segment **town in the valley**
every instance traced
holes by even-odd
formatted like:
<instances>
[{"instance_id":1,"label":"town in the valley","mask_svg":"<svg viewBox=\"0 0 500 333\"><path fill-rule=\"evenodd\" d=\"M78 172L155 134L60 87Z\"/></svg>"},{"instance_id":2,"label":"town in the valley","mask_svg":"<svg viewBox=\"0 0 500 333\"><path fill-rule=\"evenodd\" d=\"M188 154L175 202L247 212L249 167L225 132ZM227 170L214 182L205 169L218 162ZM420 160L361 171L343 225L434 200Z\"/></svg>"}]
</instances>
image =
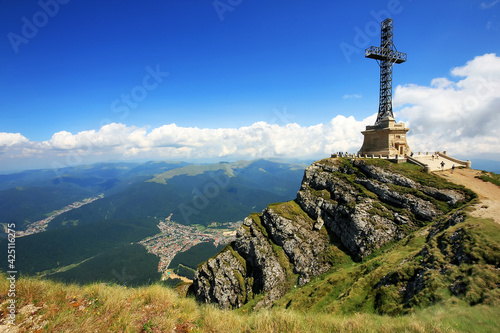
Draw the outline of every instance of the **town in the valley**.
<instances>
[{"instance_id":1,"label":"town in the valley","mask_svg":"<svg viewBox=\"0 0 500 333\"><path fill-rule=\"evenodd\" d=\"M21 237L43 232L45 231L47 226L53 219L62 214L77 208L84 206L104 197L105 195L101 194L94 197L83 199L82 201L78 201L68 205L63 208L59 210L54 211L45 218L28 224L25 231L21 231L23 230L16 231L16 237Z\"/></svg>"},{"instance_id":2,"label":"town in the valley","mask_svg":"<svg viewBox=\"0 0 500 333\"><path fill-rule=\"evenodd\" d=\"M146 247L147 251L160 257L160 261L158 267L159 272L165 273L175 255L203 242L213 242L215 246L229 243L235 239L236 234L236 230L242 223L242 221L236 222L224 222L226 223L215 222L211 223L207 228L199 225L191 226L187 226L171 221L171 216L158 224L161 233L138 242L142 245Z\"/></svg>"}]
</instances>

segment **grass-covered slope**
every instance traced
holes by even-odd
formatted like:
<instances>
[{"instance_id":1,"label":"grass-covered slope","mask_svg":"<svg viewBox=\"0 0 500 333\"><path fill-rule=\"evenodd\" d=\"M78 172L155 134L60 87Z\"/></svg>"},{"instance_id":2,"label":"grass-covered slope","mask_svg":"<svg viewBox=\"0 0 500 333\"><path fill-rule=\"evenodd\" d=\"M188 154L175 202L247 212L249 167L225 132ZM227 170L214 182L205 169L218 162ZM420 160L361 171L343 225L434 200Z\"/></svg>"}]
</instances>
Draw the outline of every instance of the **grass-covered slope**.
<instances>
[{"instance_id":1,"label":"grass-covered slope","mask_svg":"<svg viewBox=\"0 0 500 333\"><path fill-rule=\"evenodd\" d=\"M489 219L468 219L431 237L427 231L437 227L427 227L360 263L349 262L339 266L329 272L317 277L309 284L299 289L294 289L274 304L275 307L330 313L372 313L396 315L410 313L437 304L451 304L463 306L470 306L480 304L496 307L500 307L500 276L498 272L500 261L500 226Z\"/></svg>"},{"instance_id":2,"label":"grass-covered slope","mask_svg":"<svg viewBox=\"0 0 500 333\"><path fill-rule=\"evenodd\" d=\"M476 177L486 182L490 182L498 186L500 186L500 174L498 174L491 172L482 171L481 175L480 175Z\"/></svg>"},{"instance_id":3,"label":"grass-covered slope","mask_svg":"<svg viewBox=\"0 0 500 333\"><path fill-rule=\"evenodd\" d=\"M265 309L253 312L242 309L234 311L222 311L210 305L199 304L193 299L180 296L173 290L159 285L136 288L128 288L118 285L92 284L84 286L70 285L26 277L17 280L16 289L16 328L21 332L210 332L254 332L265 333L342 332L496 332L500 324L497 307L482 305L470 306L460 303L449 302L424 309L418 309L410 315L397 317L360 312L345 314L335 314L306 309L300 311L279 308ZM6 328L7 320L8 291L9 287L6 277L0 274L0 310L4 312L0 320L0 329Z\"/></svg>"}]
</instances>

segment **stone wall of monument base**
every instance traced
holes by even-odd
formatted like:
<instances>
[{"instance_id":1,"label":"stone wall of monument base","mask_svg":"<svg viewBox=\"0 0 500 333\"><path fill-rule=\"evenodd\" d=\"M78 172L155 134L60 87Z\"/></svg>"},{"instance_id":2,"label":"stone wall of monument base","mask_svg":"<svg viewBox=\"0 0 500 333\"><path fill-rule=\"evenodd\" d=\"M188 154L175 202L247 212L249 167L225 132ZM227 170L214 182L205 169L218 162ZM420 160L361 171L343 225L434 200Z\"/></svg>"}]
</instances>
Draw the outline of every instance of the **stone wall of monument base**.
<instances>
[{"instance_id":1,"label":"stone wall of monument base","mask_svg":"<svg viewBox=\"0 0 500 333\"><path fill-rule=\"evenodd\" d=\"M379 156L386 157L394 156L399 155L397 150L393 149L382 149L378 150L373 150L365 151L361 150L358 152L358 156L361 157L366 157L364 156L371 158L371 157L378 158Z\"/></svg>"},{"instance_id":2,"label":"stone wall of monument base","mask_svg":"<svg viewBox=\"0 0 500 333\"><path fill-rule=\"evenodd\" d=\"M379 156L377 155L388 156L401 155L396 148L391 146L390 141L394 142L399 141L401 146L402 144L405 148L405 153L409 155L411 151L406 141L406 137L396 139L395 136L398 135L405 135L407 131L403 130L397 130L397 131L386 129L381 130L370 130L362 132L364 136L364 142L362 147L358 153L362 156L367 155L371 156L372 155Z\"/></svg>"}]
</instances>

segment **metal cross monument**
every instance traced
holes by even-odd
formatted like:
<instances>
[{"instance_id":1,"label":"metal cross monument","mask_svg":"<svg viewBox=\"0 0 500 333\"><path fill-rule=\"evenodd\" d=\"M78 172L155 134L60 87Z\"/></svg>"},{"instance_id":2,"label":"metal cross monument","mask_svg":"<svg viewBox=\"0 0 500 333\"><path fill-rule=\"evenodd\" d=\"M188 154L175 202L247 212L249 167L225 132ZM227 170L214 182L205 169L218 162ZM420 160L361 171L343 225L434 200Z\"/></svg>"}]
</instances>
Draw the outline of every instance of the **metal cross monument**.
<instances>
[{"instance_id":1,"label":"metal cross monument","mask_svg":"<svg viewBox=\"0 0 500 333\"><path fill-rule=\"evenodd\" d=\"M368 58L376 59L380 67L380 86L379 109L375 125L378 125L383 118L390 117L394 118L392 110L392 67L394 63L404 63L407 59L407 54L397 51L393 43L393 19L388 18L381 23L381 43L380 47L371 46L371 47L365 50L365 57Z\"/></svg>"}]
</instances>

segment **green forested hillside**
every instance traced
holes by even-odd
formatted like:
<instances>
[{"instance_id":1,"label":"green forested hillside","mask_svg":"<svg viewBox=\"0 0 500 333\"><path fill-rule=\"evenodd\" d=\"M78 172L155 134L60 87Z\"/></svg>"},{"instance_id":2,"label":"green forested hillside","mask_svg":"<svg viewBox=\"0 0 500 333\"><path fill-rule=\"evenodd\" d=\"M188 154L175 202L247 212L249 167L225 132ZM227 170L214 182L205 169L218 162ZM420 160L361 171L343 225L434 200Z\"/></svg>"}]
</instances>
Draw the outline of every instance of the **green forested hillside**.
<instances>
[{"instance_id":1,"label":"green forested hillside","mask_svg":"<svg viewBox=\"0 0 500 333\"><path fill-rule=\"evenodd\" d=\"M205 242L197 245L187 250L176 255L170 264L169 268L175 268L180 264L188 267L193 269L197 268L198 264L207 260L219 252L223 249L225 245L220 245L216 247L212 242Z\"/></svg>"},{"instance_id":2,"label":"green forested hillside","mask_svg":"<svg viewBox=\"0 0 500 333\"><path fill-rule=\"evenodd\" d=\"M133 286L148 285L159 281L161 277L161 273L157 272L157 268L159 260L157 256L148 253L144 247L138 244L130 244L119 246L110 250L102 252L70 269L47 275L48 278L69 283L74 283L85 284L99 282L109 282L129 286Z\"/></svg>"},{"instance_id":3,"label":"green forested hillside","mask_svg":"<svg viewBox=\"0 0 500 333\"><path fill-rule=\"evenodd\" d=\"M54 187L18 187L0 191L0 223L8 223L15 222L17 230L23 230L27 222L33 222L47 217L50 213L76 201L92 196L92 192L75 186L71 187L58 188Z\"/></svg>"},{"instance_id":4,"label":"green forested hillside","mask_svg":"<svg viewBox=\"0 0 500 333\"><path fill-rule=\"evenodd\" d=\"M48 231L16 239L16 254L19 259L16 263L18 271L22 274L37 274L52 272L69 265L76 264L105 252L140 240L157 233L158 229L154 223L148 221L128 220L99 221L91 224ZM6 240L0 240L0 246L6 249Z\"/></svg>"}]
</instances>

